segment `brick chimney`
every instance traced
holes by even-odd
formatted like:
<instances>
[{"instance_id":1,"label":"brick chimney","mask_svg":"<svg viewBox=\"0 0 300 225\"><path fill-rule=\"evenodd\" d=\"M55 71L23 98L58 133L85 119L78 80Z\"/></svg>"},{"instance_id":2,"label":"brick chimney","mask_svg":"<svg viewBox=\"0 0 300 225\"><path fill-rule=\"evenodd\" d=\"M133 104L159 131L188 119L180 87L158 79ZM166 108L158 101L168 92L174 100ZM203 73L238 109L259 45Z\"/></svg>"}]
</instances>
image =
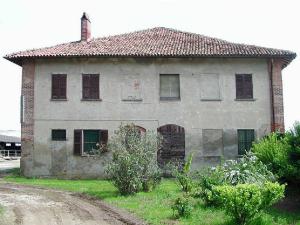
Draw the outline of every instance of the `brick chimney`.
<instances>
[{"instance_id":1,"label":"brick chimney","mask_svg":"<svg viewBox=\"0 0 300 225\"><path fill-rule=\"evenodd\" d=\"M84 12L81 18L81 41L89 41L91 38L91 23L88 15Z\"/></svg>"}]
</instances>

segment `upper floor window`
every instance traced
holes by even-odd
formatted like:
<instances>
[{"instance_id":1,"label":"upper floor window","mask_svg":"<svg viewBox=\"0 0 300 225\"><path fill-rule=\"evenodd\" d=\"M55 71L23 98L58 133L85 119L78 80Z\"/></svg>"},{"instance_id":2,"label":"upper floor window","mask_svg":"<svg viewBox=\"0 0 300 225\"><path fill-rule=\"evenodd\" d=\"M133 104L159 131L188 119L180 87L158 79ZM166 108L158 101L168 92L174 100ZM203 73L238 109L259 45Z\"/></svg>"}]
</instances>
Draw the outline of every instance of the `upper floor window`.
<instances>
[{"instance_id":1,"label":"upper floor window","mask_svg":"<svg viewBox=\"0 0 300 225\"><path fill-rule=\"evenodd\" d=\"M83 74L82 77L82 98L85 100L95 100L99 99L99 74Z\"/></svg>"},{"instance_id":2,"label":"upper floor window","mask_svg":"<svg viewBox=\"0 0 300 225\"><path fill-rule=\"evenodd\" d=\"M245 154L245 151L249 151L251 149L253 141L254 141L254 130L252 129L239 129L238 132L238 154L241 155Z\"/></svg>"},{"instance_id":3,"label":"upper floor window","mask_svg":"<svg viewBox=\"0 0 300 225\"><path fill-rule=\"evenodd\" d=\"M217 101L221 99L220 93L220 89L219 74L201 74L200 77L200 92L201 100L204 101Z\"/></svg>"},{"instance_id":4,"label":"upper floor window","mask_svg":"<svg viewBox=\"0 0 300 225\"><path fill-rule=\"evenodd\" d=\"M180 83L179 74L160 74L160 99L163 100L176 100L180 99Z\"/></svg>"},{"instance_id":5,"label":"upper floor window","mask_svg":"<svg viewBox=\"0 0 300 225\"><path fill-rule=\"evenodd\" d=\"M252 78L252 74L236 74L236 99L253 99L253 87Z\"/></svg>"},{"instance_id":6,"label":"upper floor window","mask_svg":"<svg viewBox=\"0 0 300 225\"><path fill-rule=\"evenodd\" d=\"M68 98L66 96L67 78L67 75L65 74L52 74L52 89L51 98L54 99L64 99Z\"/></svg>"}]
</instances>

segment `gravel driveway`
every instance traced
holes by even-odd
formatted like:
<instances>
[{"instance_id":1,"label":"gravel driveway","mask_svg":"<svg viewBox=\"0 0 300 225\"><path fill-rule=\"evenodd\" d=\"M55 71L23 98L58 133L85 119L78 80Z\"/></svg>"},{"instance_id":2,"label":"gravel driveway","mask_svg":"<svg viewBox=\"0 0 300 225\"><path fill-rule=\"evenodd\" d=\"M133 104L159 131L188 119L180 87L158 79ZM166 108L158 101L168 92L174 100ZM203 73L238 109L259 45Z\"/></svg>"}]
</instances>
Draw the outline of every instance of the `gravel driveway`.
<instances>
[{"instance_id":1,"label":"gravel driveway","mask_svg":"<svg viewBox=\"0 0 300 225\"><path fill-rule=\"evenodd\" d=\"M126 212L120 210L108 205L100 200L91 199L68 192L42 188L27 186L6 183L2 181L0 184L0 205L4 206L4 211L2 217L0 217L0 225L13 225L17 224L28 225L103 225L144 224L144 223Z\"/></svg>"},{"instance_id":2,"label":"gravel driveway","mask_svg":"<svg viewBox=\"0 0 300 225\"><path fill-rule=\"evenodd\" d=\"M12 160L5 160L1 158L0 159L0 172L4 170L7 170L15 168L20 168L20 159Z\"/></svg>"}]
</instances>

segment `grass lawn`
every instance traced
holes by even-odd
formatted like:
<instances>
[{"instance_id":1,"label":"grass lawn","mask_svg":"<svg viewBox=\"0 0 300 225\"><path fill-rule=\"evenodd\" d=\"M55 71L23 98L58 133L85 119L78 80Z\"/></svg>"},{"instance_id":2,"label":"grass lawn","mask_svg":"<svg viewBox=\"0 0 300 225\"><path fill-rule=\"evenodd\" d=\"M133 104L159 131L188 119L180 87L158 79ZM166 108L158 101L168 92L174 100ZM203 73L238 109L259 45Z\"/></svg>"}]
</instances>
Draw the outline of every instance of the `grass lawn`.
<instances>
[{"instance_id":1,"label":"grass lawn","mask_svg":"<svg viewBox=\"0 0 300 225\"><path fill-rule=\"evenodd\" d=\"M231 220L222 210L205 206L199 201L195 200L194 205L195 208L190 218L174 219L172 210L170 206L174 200L180 193L179 187L177 186L175 181L169 179L163 180L161 184L153 192L147 193L141 193L131 196L120 196L114 186L109 181L103 180L69 180L47 179L31 179L15 176L10 176L5 178L6 181L23 184L40 186L84 193L102 199L107 202L122 208L126 209L151 224L175 224L218 225L226 225L233 224ZM290 224L295 224L300 225L300 213L288 213L276 210L277 209L271 209L268 211L263 213L262 216L252 223L254 225L265 224L281 224L285 225Z\"/></svg>"}]
</instances>

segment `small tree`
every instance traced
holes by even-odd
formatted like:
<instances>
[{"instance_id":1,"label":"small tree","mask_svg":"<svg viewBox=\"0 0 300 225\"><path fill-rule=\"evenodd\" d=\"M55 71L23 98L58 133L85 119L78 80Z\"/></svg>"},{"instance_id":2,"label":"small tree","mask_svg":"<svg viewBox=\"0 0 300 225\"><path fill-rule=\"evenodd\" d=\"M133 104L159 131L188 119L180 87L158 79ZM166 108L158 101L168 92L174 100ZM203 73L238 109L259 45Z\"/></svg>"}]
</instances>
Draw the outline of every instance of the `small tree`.
<instances>
[{"instance_id":1,"label":"small tree","mask_svg":"<svg viewBox=\"0 0 300 225\"><path fill-rule=\"evenodd\" d=\"M157 149L161 142L160 137L153 132L149 132L141 133L139 129L132 124L121 125L113 137L108 145L108 149L112 152L112 160L107 164L106 171L113 183L118 189L122 195L132 194L141 191L149 191L159 183L160 179L160 171L157 165Z\"/></svg>"},{"instance_id":2,"label":"small tree","mask_svg":"<svg viewBox=\"0 0 300 225\"><path fill-rule=\"evenodd\" d=\"M191 171L191 167L193 158L193 153L191 153L188 157L186 162L182 166L180 161L180 163L170 163L168 166L171 171L173 177L174 176L175 177L180 185L182 191L187 193L192 191L193 185L193 180Z\"/></svg>"}]
</instances>

